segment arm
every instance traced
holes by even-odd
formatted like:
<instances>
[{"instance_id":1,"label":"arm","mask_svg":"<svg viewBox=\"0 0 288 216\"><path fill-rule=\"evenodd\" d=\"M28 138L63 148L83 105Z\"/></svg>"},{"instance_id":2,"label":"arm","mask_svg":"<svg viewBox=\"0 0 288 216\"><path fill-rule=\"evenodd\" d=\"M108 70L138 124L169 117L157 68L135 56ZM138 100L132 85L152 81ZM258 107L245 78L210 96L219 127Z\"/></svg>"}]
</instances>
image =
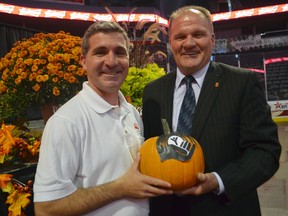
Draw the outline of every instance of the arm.
<instances>
[{"instance_id":1,"label":"arm","mask_svg":"<svg viewBox=\"0 0 288 216\"><path fill-rule=\"evenodd\" d=\"M241 107L239 129L239 146L242 150L241 155L237 160L233 161L217 172L223 181L225 188L225 193L230 200L235 200L252 190L254 190L272 177L279 168L279 159L281 151L281 146L278 139L277 126L273 121L271 117L271 110L265 98L263 90L255 73L252 73L247 82L241 102Z\"/></svg>"},{"instance_id":2,"label":"arm","mask_svg":"<svg viewBox=\"0 0 288 216\"><path fill-rule=\"evenodd\" d=\"M120 178L108 183L94 187L89 188L85 189L83 188L78 188L75 192L68 196L57 200L45 202L35 202L35 215L40 216L51 215L55 216L60 215L79 215L90 212L119 199L128 198L144 199L161 195L170 194L173 192L169 190L170 184L161 180L147 176L141 174L138 169L140 161L140 156L139 154L130 169Z\"/></svg>"}]
</instances>

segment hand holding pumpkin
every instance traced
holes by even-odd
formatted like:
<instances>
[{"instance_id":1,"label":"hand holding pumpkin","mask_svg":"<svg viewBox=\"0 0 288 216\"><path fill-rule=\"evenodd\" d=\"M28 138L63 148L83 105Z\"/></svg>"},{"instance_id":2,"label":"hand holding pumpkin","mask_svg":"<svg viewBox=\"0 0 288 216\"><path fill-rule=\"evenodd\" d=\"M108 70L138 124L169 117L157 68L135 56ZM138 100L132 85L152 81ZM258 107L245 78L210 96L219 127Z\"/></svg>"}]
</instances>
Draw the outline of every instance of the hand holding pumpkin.
<instances>
[{"instance_id":1,"label":"hand holding pumpkin","mask_svg":"<svg viewBox=\"0 0 288 216\"><path fill-rule=\"evenodd\" d=\"M194 196L200 195L213 191L217 191L218 187L219 187L217 178L216 177L213 173L198 173L197 176L197 184L187 189L175 192L178 195L196 195Z\"/></svg>"},{"instance_id":2,"label":"hand holding pumpkin","mask_svg":"<svg viewBox=\"0 0 288 216\"><path fill-rule=\"evenodd\" d=\"M158 196L163 195L171 194L174 193L170 190L171 184L165 181L156 178L141 174L139 171L140 158L140 154L138 154L134 162L128 171L121 177L114 182L118 184L118 188L122 191L121 194L122 197L139 198L137 199L145 198L149 198Z\"/></svg>"},{"instance_id":3,"label":"hand holding pumpkin","mask_svg":"<svg viewBox=\"0 0 288 216\"><path fill-rule=\"evenodd\" d=\"M203 152L201 147L197 140L190 136L187 136L181 133L175 132L171 133L166 119L162 119L162 122L164 134L160 136L152 137L146 140L142 145L140 149L141 156L140 171L143 174L158 178L171 183L171 189L174 191L184 190L198 184L197 173L203 173L205 165Z\"/></svg>"}]
</instances>

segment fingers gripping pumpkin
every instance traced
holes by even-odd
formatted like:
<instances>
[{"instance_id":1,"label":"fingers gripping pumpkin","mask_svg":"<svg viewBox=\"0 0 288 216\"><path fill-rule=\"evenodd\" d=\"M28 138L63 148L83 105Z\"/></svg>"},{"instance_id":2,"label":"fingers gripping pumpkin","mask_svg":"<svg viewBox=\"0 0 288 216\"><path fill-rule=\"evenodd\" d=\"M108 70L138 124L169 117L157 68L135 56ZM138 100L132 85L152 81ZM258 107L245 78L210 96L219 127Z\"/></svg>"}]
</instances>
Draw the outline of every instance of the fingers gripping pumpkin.
<instances>
[{"instance_id":1,"label":"fingers gripping pumpkin","mask_svg":"<svg viewBox=\"0 0 288 216\"><path fill-rule=\"evenodd\" d=\"M199 172L204 173L204 158L201 146L195 139L189 136L189 137L177 132L170 133L170 129L166 120L162 120L164 130L164 134L158 137L154 137L150 138L143 143L140 149L141 158L140 165L140 172L147 175L164 180L168 182L172 185L171 189L176 191L188 188L196 184L197 183L196 176Z\"/></svg>"}]
</instances>

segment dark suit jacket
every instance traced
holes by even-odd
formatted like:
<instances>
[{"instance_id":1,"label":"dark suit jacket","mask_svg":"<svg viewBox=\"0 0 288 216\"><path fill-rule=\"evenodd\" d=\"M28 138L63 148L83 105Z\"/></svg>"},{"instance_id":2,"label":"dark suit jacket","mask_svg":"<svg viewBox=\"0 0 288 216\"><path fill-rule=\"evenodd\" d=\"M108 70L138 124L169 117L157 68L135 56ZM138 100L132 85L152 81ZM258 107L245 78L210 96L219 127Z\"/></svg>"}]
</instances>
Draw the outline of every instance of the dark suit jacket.
<instances>
[{"instance_id":1,"label":"dark suit jacket","mask_svg":"<svg viewBox=\"0 0 288 216\"><path fill-rule=\"evenodd\" d=\"M250 71L230 66L220 63L211 62L203 83L195 111L191 135L198 140L203 149L205 160L205 172L217 172L223 181L225 188L225 194L218 196L212 193L197 197L189 196L182 197L172 196L165 196L151 199L150 205L151 215L167 215L177 207L178 214L174 213L170 215L217 216L254 216L261 215L258 201L257 188L271 177L278 170L281 147L279 143L276 124L272 121L270 109L266 101L263 90L255 73ZM147 85L144 91L143 100L143 118L145 139L163 134L160 118L166 118L172 129L173 96L176 72L171 72ZM183 203L190 204L188 208Z\"/></svg>"}]
</instances>

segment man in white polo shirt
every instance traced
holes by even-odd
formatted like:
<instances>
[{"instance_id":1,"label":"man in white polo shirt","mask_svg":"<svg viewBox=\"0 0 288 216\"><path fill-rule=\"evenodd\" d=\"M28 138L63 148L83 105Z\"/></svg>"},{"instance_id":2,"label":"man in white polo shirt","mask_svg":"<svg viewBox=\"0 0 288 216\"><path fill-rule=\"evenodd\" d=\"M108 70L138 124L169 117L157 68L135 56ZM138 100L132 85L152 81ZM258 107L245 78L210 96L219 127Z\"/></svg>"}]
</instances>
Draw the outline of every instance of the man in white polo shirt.
<instances>
[{"instance_id":1,"label":"man in white polo shirt","mask_svg":"<svg viewBox=\"0 0 288 216\"><path fill-rule=\"evenodd\" d=\"M124 30L115 22L96 22L90 26L84 35L82 42L82 54L81 61L83 69L87 71L88 81L83 84L83 89L73 98L65 104L50 118L45 127L41 143L40 156L35 178L34 191L35 215L98 215L109 216L113 215L126 216L148 215L148 198L173 193L169 188L170 184L161 180L140 174L139 168L140 157L137 153L143 141L143 126L138 112L131 104L127 103L119 89L127 75L129 66L129 40Z\"/></svg>"}]
</instances>

